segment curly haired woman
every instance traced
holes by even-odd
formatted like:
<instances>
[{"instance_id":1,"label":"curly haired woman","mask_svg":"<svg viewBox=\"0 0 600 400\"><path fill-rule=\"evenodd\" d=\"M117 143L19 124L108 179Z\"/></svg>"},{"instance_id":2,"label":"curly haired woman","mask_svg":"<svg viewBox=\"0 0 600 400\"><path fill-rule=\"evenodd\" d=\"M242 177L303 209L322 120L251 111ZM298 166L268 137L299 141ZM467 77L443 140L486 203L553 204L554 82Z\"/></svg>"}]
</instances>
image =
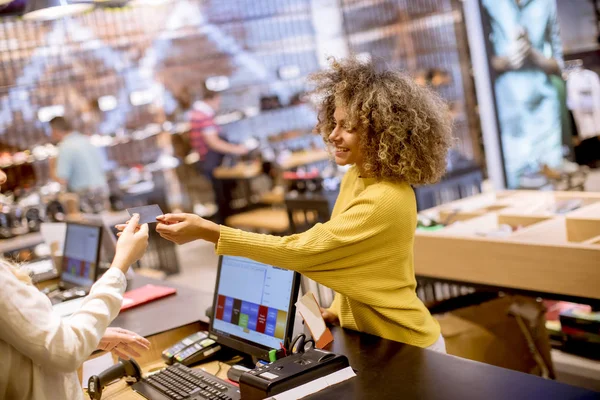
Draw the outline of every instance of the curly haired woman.
<instances>
[{"instance_id":1,"label":"curly haired woman","mask_svg":"<svg viewBox=\"0 0 600 400\"><path fill-rule=\"evenodd\" d=\"M317 225L303 233L282 237L251 233L214 224L195 215L169 214L159 217L160 224L155 228L164 238L180 244L199 238L215 243L217 254L248 257L257 261L296 271L337 291L335 301L323 315L329 323L338 320L342 327L425 348L446 352L439 326L415 293L416 285L413 262L413 244L417 218L415 195L411 186L432 183L440 179L445 170L447 152L451 144L451 122L445 103L430 91L417 85L409 78L391 71L378 72L374 65L351 58L340 62L333 62L332 69L315 74L312 79L322 100L317 127L326 142L334 148L335 162L339 165L353 165L345 175L330 221Z\"/></svg>"}]
</instances>

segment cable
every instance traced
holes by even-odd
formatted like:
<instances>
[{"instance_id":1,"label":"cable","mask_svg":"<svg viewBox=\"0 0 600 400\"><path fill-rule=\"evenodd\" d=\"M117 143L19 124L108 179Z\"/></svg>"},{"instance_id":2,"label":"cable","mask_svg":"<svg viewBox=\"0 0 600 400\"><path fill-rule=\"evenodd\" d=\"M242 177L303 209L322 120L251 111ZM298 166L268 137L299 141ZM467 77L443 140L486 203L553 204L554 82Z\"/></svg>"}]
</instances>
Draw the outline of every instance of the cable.
<instances>
[{"instance_id":1,"label":"cable","mask_svg":"<svg viewBox=\"0 0 600 400\"><path fill-rule=\"evenodd\" d=\"M218 375L220 372L222 368L222 363L220 361L216 361L218 362L218 368L216 372L217 373L215 373L212 375L218 376Z\"/></svg>"}]
</instances>

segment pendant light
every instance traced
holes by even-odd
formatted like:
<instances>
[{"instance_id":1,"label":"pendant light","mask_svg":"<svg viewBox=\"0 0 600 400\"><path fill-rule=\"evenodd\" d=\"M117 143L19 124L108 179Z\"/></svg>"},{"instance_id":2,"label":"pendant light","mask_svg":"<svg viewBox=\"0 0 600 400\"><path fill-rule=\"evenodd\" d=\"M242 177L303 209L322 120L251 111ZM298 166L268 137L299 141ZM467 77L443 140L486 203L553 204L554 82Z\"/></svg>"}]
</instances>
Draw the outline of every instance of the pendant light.
<instances>
[{"instance_id":1,"label":"pendant light","mask_svg":"<svg viewBox=\"0 0 600 400\"><path fill-rule=\"evenodd\" d=\"M28 20L34 20L41 21L52 20L85 12L94 8L93 3L70 3L66 0L28 0L23 19Z\"/></svg>"}]
</instances>

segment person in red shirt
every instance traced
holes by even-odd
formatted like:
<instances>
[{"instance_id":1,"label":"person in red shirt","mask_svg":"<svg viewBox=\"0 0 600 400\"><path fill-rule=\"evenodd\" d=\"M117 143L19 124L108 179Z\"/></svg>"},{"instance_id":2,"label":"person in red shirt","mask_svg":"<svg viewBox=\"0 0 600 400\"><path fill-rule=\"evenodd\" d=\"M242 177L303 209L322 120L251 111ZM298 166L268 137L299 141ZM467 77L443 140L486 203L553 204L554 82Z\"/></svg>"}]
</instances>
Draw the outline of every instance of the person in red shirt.
<instances>
[{"instance_id":1,"label":"person in red shirt","mask_svg":"<svg viewBox=\"0 0 600 400\"><path fill-rule=\"evenodd\" d=\"M232 183L214 178L213 171L222 163L224 155L244 155L248 153L246 146L230 143L220 134L220 130L214 119L215 114L219 109L221 101L220 93L206 90L202 101L198 101L193 104L190 117L191 121L190 142L191 146L200 156L201 161L200 165L201 173L211 181L215 199L218 209L218 213L216 217L218 223L224 223L224 219L231 214L230 203L232 199L231 192L233 188Z\"/></svg>"}]
</instances>

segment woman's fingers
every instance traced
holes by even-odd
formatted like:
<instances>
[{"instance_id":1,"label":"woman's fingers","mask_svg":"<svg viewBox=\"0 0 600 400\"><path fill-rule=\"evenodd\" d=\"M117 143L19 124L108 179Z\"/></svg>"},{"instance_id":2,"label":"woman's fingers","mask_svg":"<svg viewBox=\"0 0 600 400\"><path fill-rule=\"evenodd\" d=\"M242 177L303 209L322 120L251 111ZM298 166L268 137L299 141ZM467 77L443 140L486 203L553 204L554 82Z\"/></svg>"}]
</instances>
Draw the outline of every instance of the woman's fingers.
<instances>
[{"instance_id":1,"label":"woman's fingers","mask_svg":"<svg viewBox=\"0 0 600 400\"><path fill-rule=\"evenodd\" d=\"M119 225L115 225L115 228L120 231L123 232L127 226L126 224L117 224ZM136 233L140 228L139 226L135 229Z\"/></svg>"},{"instance_id":2,"label":"woman's fingers","mask_svg":"<svg viewBox=\"0 0 600 400\"><path fill-rule=\"evenodd\" d=\"M138 223L140 219L140 215L136 213L132 217L126 225L124 232L129 232L134 233L138 227Z\"/></svg>"},{"instance_id":3,"label":"woman's fingers","mask_svg":"<svg viewBox=\"0 0 600 400\"><path fill-rule=\"evenodd\" d=\"M147 236L148 234L149 228L147 223L142 225L138 228L135 233L138 234L142 234L140 235Z\"/></svg>"},{"instance_id":4,"label":"woman's fingers","mask_svg":"<svg viewBox=\"0 0 600 400\"><path fill-rule=\"evenodd\" d=\"M117 232L116 236L119 237L121 236L123 232ZM138 227L138 229L137 227L135 233L140 232L138 231L142 228Z\"/></svg>"},{"instance_id":5,"label":"woman's fingers","mask_svg":"<svg viewBox=\"0 0 600 400\"><path fill-rule=\"evenodd\" d=\"M117 346L124 345L134 346L142 350L148 350L150 346L150 342L142 336L138 335L134 332L121 328L112 328L112 337L115 342Z\"/></svg>"}]
</instances>

